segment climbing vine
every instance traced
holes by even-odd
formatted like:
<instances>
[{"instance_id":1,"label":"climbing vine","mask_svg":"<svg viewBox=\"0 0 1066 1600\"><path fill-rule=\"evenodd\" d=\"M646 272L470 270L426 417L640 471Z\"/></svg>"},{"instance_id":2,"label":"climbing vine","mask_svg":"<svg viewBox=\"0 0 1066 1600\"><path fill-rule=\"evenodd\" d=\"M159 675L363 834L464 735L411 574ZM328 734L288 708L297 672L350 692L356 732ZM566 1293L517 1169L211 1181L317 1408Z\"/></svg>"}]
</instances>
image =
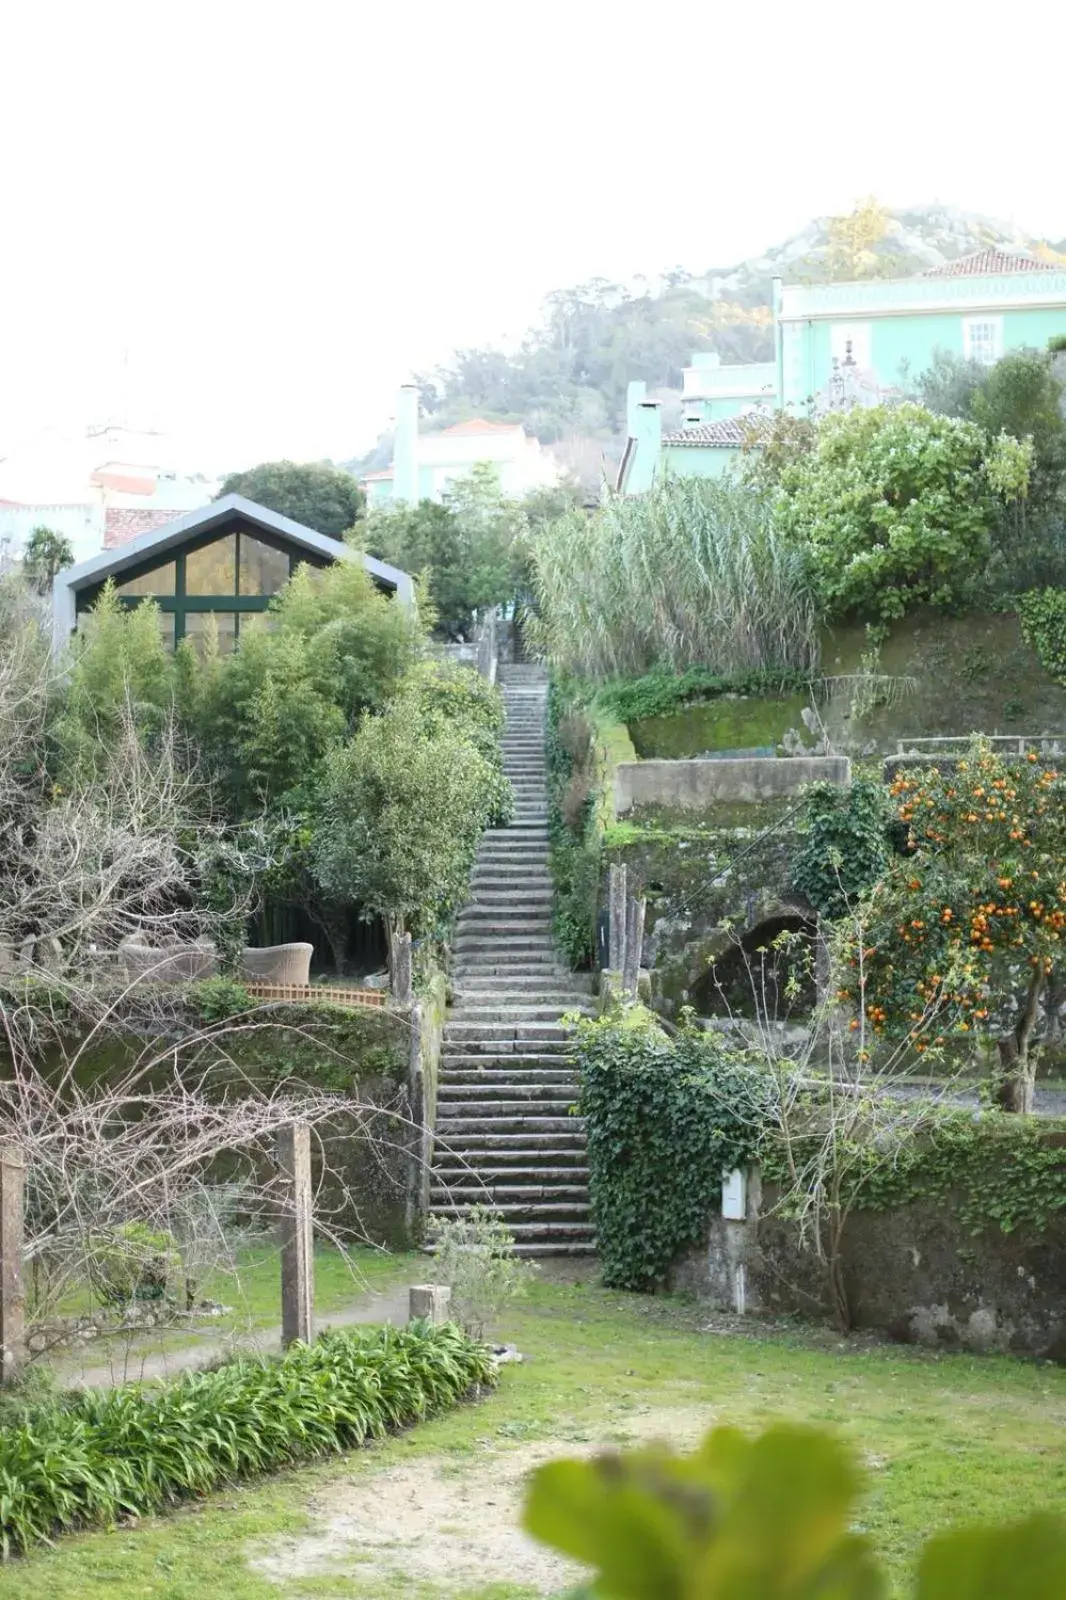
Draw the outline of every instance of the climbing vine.
<instances>
[{"instance_id":1,"label":"climbing vine","mask_svg":"<svg viewBox=\"0 0 1066 1600\"><path fill-rule=\"evenodd\" d=\"M1060 683L1066 684L1066 589L1046 588L1027 592L1018 598L1017 606L1023 637L1034 651L1045 670Z\"/></svg>"},{"instance_id":2,"label":"climbing vine","mask_svg":"<svg viewBox=\"0 0 1066 1600\"><path fill-rule=\"evenodd\" d=\"M872 887L887 869L892 853L888 830L891 814L888 796L882 783L865 778L844 789L827 783L812 784L807 794L804 830L792 861L792 884L821 915L834 919L845 915L853 901Z\"/></svg>"},{"instance_id":3,"label":"climbing vine","mask_svg":"<svg viewBox=\"0 0 1066 1600\"><path fill-rule=\"evenodd\" d=\"M722 1176L755 1157L766 1125L770 1086L768 1078L714 1036L686 1030L670 1040L648 1012L636 1010L578 1025L577 1050L581 1076L580 1110L586 1118L591 1201L606 1285L646 1291L660 1284L676 1252L700 1238L719 1199Z\"/></svg>"}]
</instances>

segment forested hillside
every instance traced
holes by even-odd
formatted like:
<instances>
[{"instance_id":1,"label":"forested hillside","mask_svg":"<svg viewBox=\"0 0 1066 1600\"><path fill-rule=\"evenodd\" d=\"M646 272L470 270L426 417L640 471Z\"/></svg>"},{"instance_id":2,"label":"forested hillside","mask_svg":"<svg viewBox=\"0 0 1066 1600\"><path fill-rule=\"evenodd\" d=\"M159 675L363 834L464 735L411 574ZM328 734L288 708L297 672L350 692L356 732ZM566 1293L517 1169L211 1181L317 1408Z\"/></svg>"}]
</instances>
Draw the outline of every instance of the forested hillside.
<instances>
[{"instance_id":1,"label":"forested hillside","mask_svg":"<svg viewBox=\"0 0 1066 1600\"><path fill-rule=\"evenodd\" d=\"M640 378L665 401L664 422L674 422L683 369L694 351L715 349L726 363L768 360L773 352L771 301L773 277L798 282L908 276L989 245L1031 252L1049 260L1066 251L1066 239L1054 246L992 219L942 206L890 211L867 199L846 216L818 218L783 243L739 264L694 271L679 268L634 287L598 279L547 296L542 318L512 356L492 348L459 349L447 365L418 375L428 426L438 427L475 416L522 422L580 473L603 453L613 454L623 430L626 384ZM352 467L368 471L390 460L392 439L386 434L373 452Z\"/></svg>"}]
</instances>

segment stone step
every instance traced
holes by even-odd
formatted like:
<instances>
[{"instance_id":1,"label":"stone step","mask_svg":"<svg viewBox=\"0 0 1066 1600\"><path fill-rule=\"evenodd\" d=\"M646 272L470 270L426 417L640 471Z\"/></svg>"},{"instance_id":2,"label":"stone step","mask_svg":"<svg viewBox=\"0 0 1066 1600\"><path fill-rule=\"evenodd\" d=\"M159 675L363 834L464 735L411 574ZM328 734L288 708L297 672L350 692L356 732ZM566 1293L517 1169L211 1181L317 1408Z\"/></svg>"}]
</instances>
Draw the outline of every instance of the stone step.
<instances>
[{"instance_id":1,"label":"stone step","mask_svg":"<svg viewBox=\"0 0 1066 1600\"><path fill-rule=\"evenodd\" d=\"M479 956L489 954L495 959L506 960L514 956L518 961L529 957L559 961L549 930L532 934L505 934L492 941L486 941L471 929L464 934L457 934L455 942L456 954L465 954L475 951Z\"/></svg>"},{"instance_id":2,"label":"stone step","mask_svg":"<svg viewBox=\"0 0 1066 1600\"><path fill-rule=\"evenodd\" d=\"M511 1075L499 1074L493 1079L458 1082L443 1076L438 1085L438 1109L465 1115L479 1109L491 1108L492 1115L501 1115L511 1107L516 1115L523 1115L530 1107L547 1108L553 1115L559 1107L567 1114L581 1091L575 1077L556 1083L535 1078L531 1081L513 1081Z\"/></svg>"},{"instance_id":3,"label":"stone step","mask_svg":"<svg viewBox=\"0 0 1066 1600\"><path fill-rule=\"evenodd\" d=\"M481 1165L481 1156L490 1156L494 1162L504 1163L517 1157L524 1166L543 1161L548 1165L561 1165L569 1154L584 1164L587 1158L585 1133L582 1126L568 1120L565 1131L526 1129L520 1132L479 1129L475 1131L450 1130L446 1142L438 1137L439 1143L446 1143L446 1153L453 1158L461 1157L468 1165Z\"/></svg>"},{"instance_id":4,"label":"stone step","mask_svg":"<svg viewBox=\"0 0 1066 1600\"><path fill-rule=\"evenodd\" d=\"M503 994L538 993L545 999L548 993L588 998L590 991L588 983L549 971L528 974L514 971L508 972L501 976L482 975L464 968L462 980L456 979L456 990L467 997L480 992L488 996Z\"/></svg>"},{"instance_id":5,"label":"stone step","mask_svg":"<svg viewBox=\"0 0 1066 1600\"><path fill-rule=\"evenodd\" d=\"M431 1189L431 1201L458 1204L484 1203L487 1198L491 1203L521 1205L536 1201L560 1203L571 1202L587 1208L588 1194L587 1184L572 1181L572 1174L562 1168L560 1181L545 1180L540 1174L533 1175L528 1183L514 1181L514 1174L505 1174L507 1181L485 1180L481 1175L445 1184L435 1185Z\"/></svg>"},{"instance_id":6,"label":"stone step","mask_svg":"<svg viewBox=\"0 0 1066 1600\"><path fill-rule=\"evenodd\" d=\"M551 1055L569 1057L572 1053L572 1042L568 1029L563 1037L529 1037L531 1029L545 1025L531 1024L519 1029L513 1037L506 1027L492 1028L482 1024L458 1024L446 1024L443 1055L446 1060L459 1056L511 1054L524 1057Z\"/></svg>"},{"instance_id":7,"label":"stone step","mask_svg":"<svg viewBox=\"0 0 1066 1600\"><path fill-rule=\"evenodd\" d=\"M489 1072L467 1065L461 1066L445 1062L438 1085L438 1097L483 1096L519 1097L528 1091L532 1097L542 1094L553 1094L574 1102L580 1094L580 1085L576 1074L570 1068L526 1068L512 1064L509 1068L495 1067Z\"/></svg>"},{"instance_id":8,"label":"stone step","mask_svg":"<svg viewBox=\"0 0 1066 1600\"><path fill-rule=\"evenodd\" d=\"M569 1011L591 1011L591 1006L587 997L583 1000L577 997L562 1003L551 1001L540 1003L530 995L518 999L498 1000L481 1003L465 1000L453 1007L448 1019L447 1027L479 1025L490 1027L507 1024L512 1030L527 1025L559 1025L563 1014Z\"/></svg>"},{"instance_id":9,"label":"stone step","mask_svg":"<svg viewBox=\"0 0 1066 1600\"><path fill-rule=\"evenodd\" d=\"M457 1138L477 1138L481 1139L502 1138L529 1139L538 1134L565 1134L570 1126L576 1125L579 1135L584 1139L584 1127L579 1118L547 1115L536 1117L523 1107L510 1115L495 1117L479 1114L468 1117L455 1117L439 1118L437 1125L437 1136L455 1149Z\"/></svg>"},{"instance_id":10,"label":"stone step","mask_svg":"<svg viewBox=\"0 0 1066 1600\"><path fill-rule=\"evenodd\" d=\"M566 1071L572 1073L574 1069L554 1051L543 1051L535 1047L529 1054L521 1055L514 1051L487 1051L469 1052L461 1045L449 1047L446 1042L442 1055L442 1076L452 1073L453 1069L475 1071L480 1074L486 1074L496 1070L523 1071L543 1070L554 1072Z\"/></svg>"},{"instance_id":11,"label":"stone step","mask_svg":"<svg viewBox=\"0 0 1066 1600\"><path fill-rule=\"evenodd\" d=\"M487 937L503 936L514 937L549 937L551 925L548 913L504 916L498 911L473 909L462 913L457 921L457 928L468 944L469 936L477 935L484 943Z\"/></svg>"},{"instance_id":12,"label":"stone step","mask_svg":"<svg viewBox=\"0 0 1066 1600\"><path fill-rule=\"evenodd\" d=\"M590 1217L590 1208L587 1202L567 1201L524 1201L510 1202L493 1199L493 1209L512 1232L517 1225L547 1229L560 1224L588 1224ZM458 1219L473 1204L485 1203L483 1197L479 1200L477 1191L460 1199L450 1198L444 1193L431 1201L431 1214L436 1217Z\"/></svg>"},{"instance_id":13,"label":"stone step","mask_svg":"<svg viewBox=\"0 0 1066 1600\"><path fill-rule=\"evenodd\" d=\"M566 981L570 976L563 964L546 951L541 957L525 952L500 953L489 946L481 953L470 951L456 961L455 982L459 988L465 983L477 983L490 980L494 984L506 985L509 980L527 976L534 984L554 980ZM585 986L583 992L589 992Z\"/></svg>"}]
</instances>

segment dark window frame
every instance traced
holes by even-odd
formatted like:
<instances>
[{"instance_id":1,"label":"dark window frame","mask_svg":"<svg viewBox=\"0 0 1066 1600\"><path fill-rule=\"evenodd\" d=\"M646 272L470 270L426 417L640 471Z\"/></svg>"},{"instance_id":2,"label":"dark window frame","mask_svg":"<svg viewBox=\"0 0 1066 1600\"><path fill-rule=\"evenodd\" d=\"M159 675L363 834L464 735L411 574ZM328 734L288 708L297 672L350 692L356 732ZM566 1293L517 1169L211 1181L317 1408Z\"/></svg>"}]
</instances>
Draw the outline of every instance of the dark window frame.
<instances>
[{"instance_id":1,"label":"dark window frame","mask_svg":"<svg viewBox=\"0 0 1066 1600\"><path fill-rule=\"evenodd\" d=\"M288 576L292 576L298 565L305 564L320 569L332 564L330 560L298 546L268 530L236 523L230 526L217 527L177 545L151 555L110 576L117 585L173 563L175 568L174 595L131 595L118 597L125 608L131 609L150 600L163 612L174 616L174 648L185 638L185 618L188 613L237 613L235 638L239 639L241 615L264 614L275 595L240 595L237 591L240 581L240 544L242 533L288 556ZM188 555L228 537L231 533L235 535L235 581L233 594L186 595L186 559ZM105 586L106 579L77 593L75 614L79 617L91 609Z\"/></svg>"}]
</instances>

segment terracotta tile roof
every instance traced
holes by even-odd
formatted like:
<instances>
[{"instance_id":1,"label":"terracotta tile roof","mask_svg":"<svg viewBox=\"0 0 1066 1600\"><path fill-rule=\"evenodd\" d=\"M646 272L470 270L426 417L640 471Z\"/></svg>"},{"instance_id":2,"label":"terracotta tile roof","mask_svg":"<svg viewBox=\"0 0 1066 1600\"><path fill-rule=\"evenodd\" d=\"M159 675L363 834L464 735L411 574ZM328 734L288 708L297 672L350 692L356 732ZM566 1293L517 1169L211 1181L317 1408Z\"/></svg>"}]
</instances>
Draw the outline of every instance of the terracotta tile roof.
<instances>
[{"instance_id":1,"label":"terracotta tile roof","mask_svg":"<svg viewBox=\"0 0 1066 1600\"><path fill-rule=\"evenodd\" d=\"M370 482L391 480L394 475L392 468L370 472L363 475L362 482Z\"/></svg>"},{"instance_id":2,"label":"terracotta tile roof","mask_svg":"<svg viewBox=\"0 0 1066 1600\"><path fill-rule=\"evenodd\" d=\"M521 423L504 423L488 421L483 419L472 419L472 420L455 424L440 431L445 436L475 436L480 434L511 433L522 430Z\"/></svg>"},{"instance_id":3,"label":"terracotta tile roof","mask_svg":"<svg viewBox=\"0 0 1066 1600\"><path fill-rule=\"evenodd\" d=\"M662 436L662 445L667 446L738 448L753 437L757 439L766 436L773 427L772 418L764 412L749 412L711 422L691 425L680 431Z\"/></svg>"},{"instance_id":4,"label":"terracotta tile roof","mask_svg":"<svg viewBox=\"0 0 1066 1600\"><path fill-rule=\"evenodd\" d=\"M1006 252L996 249L988 249L967 255L928 270L920 275L924 277L960 277L983 276L1013 273L1057 270L1054 264L1017 253Z\"/></svg>"}]
</instances>

